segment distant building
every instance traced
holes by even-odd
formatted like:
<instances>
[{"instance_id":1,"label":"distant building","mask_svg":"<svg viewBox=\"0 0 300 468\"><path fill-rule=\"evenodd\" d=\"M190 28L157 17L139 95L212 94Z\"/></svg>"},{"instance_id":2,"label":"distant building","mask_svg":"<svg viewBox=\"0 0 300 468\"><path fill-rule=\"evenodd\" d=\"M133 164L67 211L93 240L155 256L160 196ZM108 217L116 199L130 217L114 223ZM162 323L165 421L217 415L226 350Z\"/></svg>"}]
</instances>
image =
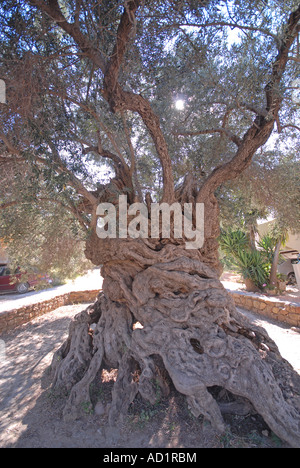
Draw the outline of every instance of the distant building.
<instances>
[{"instance_id":1,"label":"distant building","mask_svg":"<svg viewBox=\"0 0 300 468\"><path fill-rule=\"evenodd\" d=\"M288 235L286 244L281 248L281 253L287 258L296 259L300 252L300 232L293 233L288 230ZM258 230L259 237L263 237L265 235L270 232L275 223L275 220L271 220L260 224L257 226Z\"/></svg>"},{"instance_id":2,"label":"distant building","mask_svg":"<svg viewBox=\"0 0 300 468\"><path fill-rule=\"evenodd\" d=\"M300 264L295 263L300 253L300 232L293 233L288 230L288 235L286 244L281 246L281 250L280 251L281 257L286 260L278 265L277 271L287 277L291 284L296 284L300 290ZM258 225L258 233L259 237L263 237L265 235L270 232L276 220L271 220Z\"/></svg>"}]
</instances>

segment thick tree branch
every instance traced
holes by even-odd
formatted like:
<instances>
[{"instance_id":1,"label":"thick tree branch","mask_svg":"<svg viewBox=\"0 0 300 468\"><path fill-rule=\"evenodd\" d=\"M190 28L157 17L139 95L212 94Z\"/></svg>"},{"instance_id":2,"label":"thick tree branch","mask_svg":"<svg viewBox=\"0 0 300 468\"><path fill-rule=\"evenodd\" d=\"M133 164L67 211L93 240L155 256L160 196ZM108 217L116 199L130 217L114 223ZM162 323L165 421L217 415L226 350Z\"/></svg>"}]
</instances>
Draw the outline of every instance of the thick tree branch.
<instances>
[{"instance_id":1,"label":"thick tree branch","mask_svg":"<svg viewBox=\"0 0 300 468\"><path fill-rule=\"evenodd\" d=\"M278 128L278 132L281 133L281 131L287 128L292 128L296 130L300 131L300 127L296 125L290 124L286 124L288 125L281 126Z\"/></svg>"},{"instance_id":2,"label":"thick tree branch","mask_svg":"<svg viewBox=\"0 0 300 468\"><path fill-rule=\"evenodd\" d=\"M93 152L105 158L112 160L115 166L117 167L121 165L123 165L123 161L120 159L118 155L116 155L108 150L104 150L101 146L97 145L99 146L89 146L83 149L83 154L88 154L89 152ZM129 172L129 168L125 162L125 166Z\"/></svg>"},{"instance_id":3,"label":"thick tree branch","mask_svg":"<svg viewBox=\"0 0 300 468\"><path fill-rule=\"evenodd\" d=\"M118 82L119 72L125 55L126 49L134 31L135 17L135 13L141 3L141 0L126 0L125 7L118 28L116 43L111 57L107 64L100 52L80 30L75 23L68 23L66 19L63 15L59 6L57 0L49 0L47 5L41 0L28 0L30 4L37 7L41 10L49 15L61 28L71 36L84 54L91 59L94 64L104 73L104 90L103 95L110 105L113 112L119 112L123 110L129 110L140 115L152 138L162 166L163 178L163 201L170 202L174 200L174 180L171 160L165 139L160 126L159 118L155 115L149 102L140 95L130 92L124 92Z\"/></svg>"},{"instance_id":4,"label":"thick tree branch","mask_svg":"<svg viewBox=\"0 0 300 468\"><path fill-rule=\"evenodd\" d=\"M58 204L73 214L74 216L78 221L84 230L85 231L87 232L89 227L89 223L83 218L81 213L78 211L74 205L70 203L66 204L61 201L54 198L46 197L38 197L34 200L38 203L45 202L49 202ZM22 205L25 203L22 199L18 199L20 200L15 200L7 202L1 203L0 206L0 210L4 210L13 206ZM25 204L31 205L32 203L27 201Z\"/></svg>"},{"instance_id":5,"label":"thick tree branch","mask_svg":"<svg viewBox=\"0 0 300 468\"><path fill-rule=\"evenodd\" d=\"M66 165L62 160L56 148L52 142L48 142L50 149L51 149L53 158L59 171L68 175L70 183L75 190L85 198L93 205L95 206L98 202L96 197L90 192L86 189L82 183Z\"/></svg>"},{"instance_id":6,"label":"thick tree branch","mask_svg":"<svg viewBox=\"0 0 300 468\"><path fill-rule=\"evenodd\" d=\"M239 109L244 108L256 114L256 115L266 117L267 113L266 109L256 107L255 105L244 102L240 103L238 101L237 106Z\"/></svg>"},{"instance_id":7,"label":"thick tree branch","mask_svg":"<svg viewBox=\"0 0 300 468\"><path fill-rule=\"evenodd\" d=\"M154 112L149 102L140 95L123 91L119 94L121 98L120 103L121 105L120 110L126 109L139 114L148 130L153 141L162 166L163 180L163 195L162 200L171 203L174 199L174 179L171 159L169 153L166 141L161 129L159 117Z\"/></svg>"},{"instance_id":8,"label":"thick tree branch","mask_svg":"<svg viewBox=\"0 0 300 468\"><path fill-rule=\"evenodd\" d=\"M142 190L138 179L137 169L136 162L135 151L131 140L129 131L128 127L124 113L122 113L122 117L124 129L126 137L128 148L129 148L131 165L130 166L130 171L131 175L134 179L135 186L137 193L139 201L142 202L143 200Z\"/></svg>"},{"instance_id":9,"label":"thick tree branch","mask_svg":"<svg viewBox=\"0 0 300 468\"><path fill-rule=\"evenodd\" d=\"M134 174L136 168L135 153L130 136L126 120L124 113L122 111L122 118L124 130L128 147L130 154L131 167L130 168L131 174Z\"/></svg>"},{"instance_id":10,"label":"thick tree branch","mask_svg":"<svg viewBox=\"0 0 300 468\"><path fill-rule=\"evenodd\" d=\"M300 21L300 5L297 10L291 13L282 38L279 52L273 64L271 79L265 88L265 91L267 103L266 109L268 113L266 120L274 118L276 113L278 113L282 98L279 91L279 84L286 67L289 57L289 51L300 30L299 19Z\"/></svg>"},{"instance_id":11,"label":"thick tree branch","mask_svg":"<svg viewBox=\"0 0 300 468\"><path fill-rule=\"evenodd\" d=\"M96 121L100 129L105 132L111 143L120 160L125 167L127 165L125 160L114 138L112 133L106 128L95 109L86 103L84 103L58 90L51 89L50 92L53 95L60 97L64 100L66 100L76 105L92 116ZM73 133L74 138L81 143L83 143L81 139L77 137L77 135ZM84 149L84 154L87 154L87 148ZM97 147L99 149L99 143ZM89 147L91 145L86 145Z\"/></svg>"},{"instance_id":12,"label":"thick tree branch","mask_svg":"<svg viewBox=\"0 0 300 468\"><path fill-rule=\"evenodd\" d=\"M76 6L75 19L75 23L69 23L64 16L61 10L57 0L50 0L46 3L42 0L28 0L29 4L38 8L49 16L53 20L67 33L73 38L75 42L80 48L95 64L104 74L106 66L106 61L101 53L98 48L94 47L88 38L80 31L78 23L79 21L79 12L81 4L81 1L77 2Z\"/></svg>"},{"instance_id":13,"label":"thick tree branch","mask_svg":"<svg viewBox=\"0 0 300 468\"><path fill-rule=\"evenodd\" d=\"M67 168L67 167L61 159L55 147L52 143L48 144L52 151L53 158L56 165L58 172L67 174L69 178L69 182L72 187L80 194L88 200L93 205L97 205L97 198L86 189L81 181L74 175L72 171ZM9 153L15 156L19 159L26 162L26 160L23 155L22 151L15 147L7 137L0 131L0 138L4 143ZM38 156L35 156L35 161L44 165L49 166L49 162L48 160Z\"/></svg>"},{"instance_id":14,"label":"thick tree branch","mask_svg":"<svg viewBox=\"0 0 300 468\"><path fill-rule=\"evenodd\" d=\"M135 13L141 4L141 0L130 0L125 2L126 4L125 8L118 27L116 42L111 56L107 65L104 80L104 89L107 91L103 94L108 94L113 93L116 88L118 84L118 79L120 68L123 62L125 53L132 34L133 28L133 23L135 19Z\"/></svg>"},{"instance_id":15,"label":"thick tree branch","mask_svg":"<svg viewBox=\"0 0 300 468\"><path fill-rule=\"evenodd\" d=\"M218 133L226 135L226 136L238 146L242 143L242 141L238 136L233 134L230 130L227 129L222 127L223 128L218 128L202 130L191 132L178 131L172 133L176 136L196 136L201 135Z\"/></svg>"},{"instance_id":16,"label":"thick tree branch","mask_svg":"<svg viewBox=\"0 0 300 468\"><path fill-rule=\"evenodd\" d=\"M166 26L160 29L173 28L184 28L182 27L200 28L217 27L219 26L224 27L228 27L232 29L239 29L243 31L248 31L259 32L265 35L271 37L275 42L278 49L280 46L280 40L277 35L266 29L261 27L253 26L241 25L237 23L234 23L222 21L212 21L214 22L200 23L182 22L178 23L174 23Z\"/></svg>"},{"instance_id":17,"label":"thick tree branch","mask_svg":"<svg viewBox=\"0 0 300 468\"><path fill-rule=\"evenodd\" d=\"M297 10L291 13L281 41L281 47L272 67L271 79L265 87L265 91L267 103L265 116L258 115L249 129L245 134L239 147L235 155L232 160L214 169L201 188L197 198L198 201L206 200L221 185L226 181L236 177L249 166L254 155L258 148L265 144L271 134L278 116L282 99L279 90L279 86L288 61L289 51L299 31L300 5Z\"/></svg>"},{"instance_id":18,"label":"thick tree branch","mask_svg":"<svg viewBox=\"0 0 300 468\"><path fill-rule=\"evenodd\" d=\"M125 92L118 82L120 67L123 61L126 48L130 40L133 29L133 16L141 2L138 0L133 1L128 1L120 22L117 35L117 40L110 60L107 67L104 79L104 90L103 94L109 103L113 112L121 112L125 110L136 112L140 115L150 134L161 162L163 174L163 201L170 202L174 201L174 183L172 165L167 145L163 133L162 133L158 116L154 113L149 102L140 95L130 92Z\"/></svg>"}]
</instances>

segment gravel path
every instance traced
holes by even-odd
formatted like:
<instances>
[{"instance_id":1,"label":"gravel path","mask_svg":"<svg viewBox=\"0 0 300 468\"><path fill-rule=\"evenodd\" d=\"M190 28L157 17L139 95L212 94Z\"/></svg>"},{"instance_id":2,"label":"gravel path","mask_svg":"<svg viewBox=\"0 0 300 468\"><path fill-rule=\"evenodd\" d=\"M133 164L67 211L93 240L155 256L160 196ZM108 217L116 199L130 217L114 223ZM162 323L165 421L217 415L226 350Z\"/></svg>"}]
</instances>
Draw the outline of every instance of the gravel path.
<instances>
[{"instance_id":1,"label":"gravel path","mask_svg":"<svg viewBox=\"0 0 300 468\"><path fill-rule=\"evenodd\" d=\"M2 357L0 361L0 447L109 447L113 442L104 436L105 428L96 417L92 417L87 421L76 421L71 427L64 424L61 420L61 409L59 401L53 403L49 397L49 377L45 371L51 362L53 353L67 337L69 323L73 316L87 306L85 305L75 305L62 307L1 336L0 345L0 353ZM123 447L186 447L199 446L199 436L202 446L213 446L216 442L212 433L201 433L196 440L194 430L186 431L175 431L175 424L172 430L167 429L173 427L172 419L159 429L155 429L149 425L141 431L140 427L132 436L128 431ZM284 324L277 323L247 312L251 320L266 328L269 334L277 344L282 354L300 374L300 334Z\"/></svg>"},{"instance_id":2,"label":"gravel path","mask_svg":"<svg viewBox=\"0 0 300 468\"><path fill-rule=\"evenodd\" d=\"M240 309L247 317L257 325L265 328L270 336L276 343L282 356L289 361L296 371L300 374L300 328L292 327L283 323L264 317L252 312Z\"/></svg>"}]
</instances>

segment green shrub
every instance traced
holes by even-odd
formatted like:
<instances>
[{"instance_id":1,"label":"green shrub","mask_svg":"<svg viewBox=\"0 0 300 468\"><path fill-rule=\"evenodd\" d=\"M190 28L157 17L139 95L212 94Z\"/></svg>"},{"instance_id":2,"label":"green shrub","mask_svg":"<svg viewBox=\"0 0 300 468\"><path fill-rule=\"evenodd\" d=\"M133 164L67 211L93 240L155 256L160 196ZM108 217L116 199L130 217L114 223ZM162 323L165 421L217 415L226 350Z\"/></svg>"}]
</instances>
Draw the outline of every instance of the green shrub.
<instances>
[{"instance_id":1,"label":"green shrub","mask_svg":"<svg viewBox=\"0 0 300 468\"><path fill-rule=\"evenodd\" d=\"M222 230L219 240L220 247L228 261L235 267L236 271L242 275L245 280L250 279L257 287L262 288L268 281L270 268L271 264L269 260L270 258L264 250L255 250L251 249L249 236L244 232L240 230L236 230L234 231L229 229L228 231Z\"/></svg>"}]
</instances>

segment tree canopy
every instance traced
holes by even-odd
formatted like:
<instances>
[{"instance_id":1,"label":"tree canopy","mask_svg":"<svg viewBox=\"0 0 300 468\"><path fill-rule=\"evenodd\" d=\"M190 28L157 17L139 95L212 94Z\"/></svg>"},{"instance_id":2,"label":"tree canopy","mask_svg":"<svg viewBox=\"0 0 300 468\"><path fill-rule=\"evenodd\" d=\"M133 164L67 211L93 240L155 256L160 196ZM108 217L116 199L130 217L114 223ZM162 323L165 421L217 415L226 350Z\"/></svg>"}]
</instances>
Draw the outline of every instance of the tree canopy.
<instances>
[{"instance_id":1,"label":"tree canopy","mask_svg":"<svg viewBox=\"0 0 300 468\"><path fill-rule=\"evenodd\" d=\"M250 191L258 204L286 214L285 204L289 204L289 221L295 228L299 208L297 168L299 163L299 134L297 84L299 9L296 1L262 0L241 2L237 0L170 1L34 0L4 0L0 5L1 41L0 76L6 83L7 104L0 104L0 162L3 179L10 173L9 183L1 183L1 237L15 239L17 235L16 223L7 223L7 216L29 223L34 209L48 221L54 212L63 226L66 214L60 216L61 210L73 218L82 239L95 225L95 206L100 199L112 200L116 193L127 193L130 201L145 199L147 193L155 200L174 201L175 191L188 175L192 176L202 202L213 192L229 205L242 193L242 198L247 199ZM231 180L235 180L220 191L219 186ZM236 178L247 168L245 175L237 183Z\"/></svg>"},{"instance_id":2,"label":"tree canopy","mask_svg":"<svg viewBox=\"0 0 300 468\"><path fill-rule=\"evenodd\" d=\"M298 107L297 76L300 6L293 0L166 0L3 0L0 7L1 32L0 77L5 81L7 94L6 104L0 104L0 165L6 180L1 187L1 223L5 225L7 242L22 232L19 220L23 218L36 224L33 230L37 242L54 244L52 237L55 229L62 240L72 234L86 237L86 257L97 265L102 264L103 287L95 303L74 317L66 340L54 355L51 368L54 388L69 396L62 412L66 421L75 420L83 409L92 405L91 384L98 381L103 365L118 370L108 410L108 425L115 429L137 394L152 405L156 403L158 390L167 396L172 388L186 396L190 411L196 417L202 414L219 431L224 432L225 424L217 399L221 388L251 403L275 433L293 446L299 446L299 376L281 356L275 344L263 329L249 322L235 306L219 279L221 270L218 256L219 200L229 212L234 200L246 198L251 181L254 209L260 204L282 211L282 200L269 194L273 173L284 193L287 183L286 167L296 186L288 200L295 200L298 180L294 173L297 166ZM120 194L127 195L128 204L142 200L149 210L152 200L183 207L185 203L204 208L204 240L202 248L185 249L185 238L165 236L162 228L157 237L101 238L97 235L97 207L102 201L117 205ZM212 387L218 388L218 395L213 396ZM48 228L39 229L45 219Z\"/></svg>"}]
</instances>

